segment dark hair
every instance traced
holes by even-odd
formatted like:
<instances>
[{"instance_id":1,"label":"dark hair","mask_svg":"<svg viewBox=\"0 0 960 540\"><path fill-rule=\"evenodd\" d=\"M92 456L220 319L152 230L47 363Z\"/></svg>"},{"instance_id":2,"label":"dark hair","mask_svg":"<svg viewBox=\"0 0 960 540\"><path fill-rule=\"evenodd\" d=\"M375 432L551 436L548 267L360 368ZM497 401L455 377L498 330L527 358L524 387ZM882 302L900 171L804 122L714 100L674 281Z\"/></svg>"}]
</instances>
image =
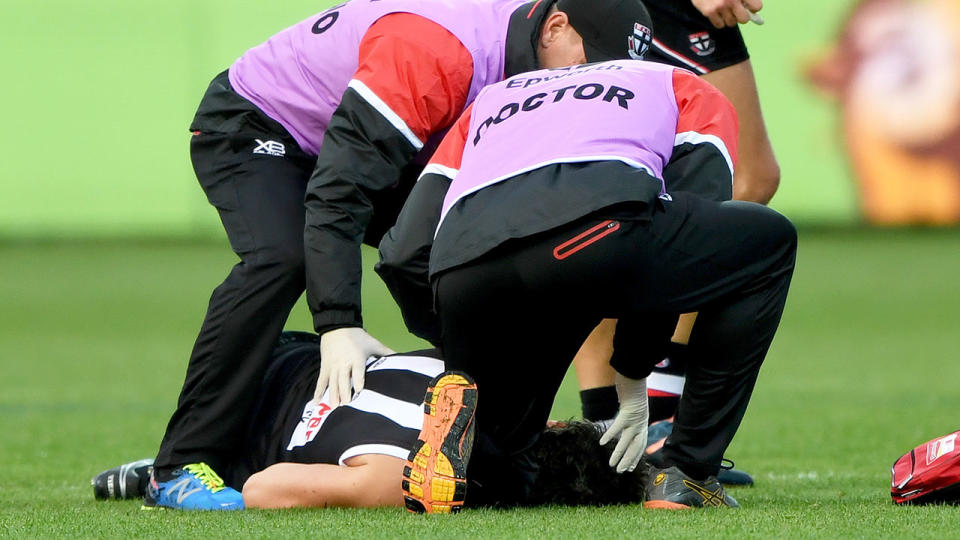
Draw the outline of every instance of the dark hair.
<instances>
[{"instance_id":1,"label":"dark hair","mask_svg":"<svg viewBox=\"0 0 960 540\"><path fill-rule=\"evenodd\" d=\"M530 505L580 505L597 506L638 503L643 499L647 465L642 461L635 471L618 474L608 463L614 444L610 443L605 447L598 445L601 433L593 423L579 421L570 421L546 429L532 449L540 470L530 496Z\"/></svg>"}]
</instances>

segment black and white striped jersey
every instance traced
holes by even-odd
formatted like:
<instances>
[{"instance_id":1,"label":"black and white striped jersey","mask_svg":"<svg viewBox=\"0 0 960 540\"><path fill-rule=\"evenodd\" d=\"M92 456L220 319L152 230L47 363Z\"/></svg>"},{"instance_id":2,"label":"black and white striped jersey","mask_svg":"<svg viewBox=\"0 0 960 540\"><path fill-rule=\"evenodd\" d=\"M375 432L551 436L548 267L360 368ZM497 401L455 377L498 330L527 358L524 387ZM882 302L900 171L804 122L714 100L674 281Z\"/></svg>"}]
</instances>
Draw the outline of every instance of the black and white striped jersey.
<instances>
[{"instance_id":1,"label":"black and white striped jersey","mask_svg":"<svg viewBox=\"0 0 960 540\"><path fill-rule=\"evenodd\" d=\"M422 426L424 393L430 380L443 371L444 365L436 351L420 351L368 360L364 389L349 403L332 409L328 404L326 393L318 404L312 400L320 365L319 346L315 340L299 341L280 345L265 380L259 410L253 421L248 459L254 472L277 462L342 464L351 457L363 454L382 454L406 458Z\"/></svg>"},{"instance_id":2,"label":"black and white striped jersey","mask_svg":"<svg viewBox=\"0 0 960 540\"><path fill-rule=\"evenodd\" d=\"M350 403L331 409L326 401L329 392L325 393L320 402L307 401L303 407L297 424L288 438L284 451L285 461L305 463L337 463L343 465L346 459L360 454L383 454L406 458L422 427L424 394L429 381L443 370L443 361L425 356L395 355L377 359L368 363L364 387Z\"/></svg>"}]
</instances>

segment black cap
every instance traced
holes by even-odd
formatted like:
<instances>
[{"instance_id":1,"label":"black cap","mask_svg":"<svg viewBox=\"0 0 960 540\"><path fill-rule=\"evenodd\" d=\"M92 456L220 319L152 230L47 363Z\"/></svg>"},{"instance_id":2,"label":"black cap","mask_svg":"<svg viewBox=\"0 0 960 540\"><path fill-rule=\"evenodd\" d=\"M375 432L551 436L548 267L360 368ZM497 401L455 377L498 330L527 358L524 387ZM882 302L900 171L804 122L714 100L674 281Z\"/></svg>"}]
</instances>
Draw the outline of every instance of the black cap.
<instances>
[{"instance_id":1,"label":"black cap","mask_svg":"<svg viewBox=\"0 0 960 540\"><path fill-rule=\"evenodd\" d=\"M641 0L558 0L556 5L559 10L567 14L570 23L583 39L587 62L596 62L620 59L642 59L651 43L653 27L649 13Z\"/></svg>"}]
</instances>

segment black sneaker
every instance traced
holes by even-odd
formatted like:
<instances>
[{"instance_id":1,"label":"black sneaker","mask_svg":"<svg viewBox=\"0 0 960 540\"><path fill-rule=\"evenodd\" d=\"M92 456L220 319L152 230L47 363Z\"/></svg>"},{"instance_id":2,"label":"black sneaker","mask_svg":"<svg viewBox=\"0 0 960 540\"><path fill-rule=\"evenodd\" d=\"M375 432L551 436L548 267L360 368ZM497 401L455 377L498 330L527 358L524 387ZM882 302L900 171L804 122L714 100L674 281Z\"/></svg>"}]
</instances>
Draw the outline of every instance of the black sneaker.
<instances>
[{"instance_id":1,"label":"black sneaker","mask_svg":"<svg viewBox=\"0 0 960 540\"><path fill-rule=\"evenodd\" d=\"M662 451L666 438L672 433L674 419L670 418L650 424L648 428L648 444L645 451L646 458L649 463L656 467L662 466ZM729 466L722 467L716 477L722 485L729 487L753 487L754 479L749 473L735 468L732 461L725 458L724 462L729 462Z\"/></svg>"},{"instance_id":2,"label":"black sneaker","mask_svg":"<svg viewBox=\"0 0 960 540\"><path fill-rule=\"evenodd\" d=\"M103 471L90 480L94 490L94 495L97 500L143 498L151 469L154 459L142 459Z\"/></svg>"},{"instance_id":3,"label":"black sneaker","mask_svg":"<svg viewBox=\"0 0 960 540\"><path fill-rule=\"evenodd\" d=\"M702 481L697 481L683 473L677 467L673 466L665 469L652 468L646 486L646 500L643 506L650 509L688 509L694 507L724 507L735 508L739 507L737 501L726 493L716 477L712 476Z\"/></svg>"}]
</instances>

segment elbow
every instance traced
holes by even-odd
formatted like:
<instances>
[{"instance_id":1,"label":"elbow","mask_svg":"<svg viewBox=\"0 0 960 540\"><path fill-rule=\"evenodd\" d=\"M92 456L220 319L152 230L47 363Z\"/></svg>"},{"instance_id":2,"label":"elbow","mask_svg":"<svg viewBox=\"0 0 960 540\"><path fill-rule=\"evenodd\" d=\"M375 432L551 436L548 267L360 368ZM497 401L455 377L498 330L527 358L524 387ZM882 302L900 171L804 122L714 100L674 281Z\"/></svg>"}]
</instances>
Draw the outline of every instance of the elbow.
<instances>
[{"instance_id":1,"label":"elbow","mask_svg":"<svg viewBox=\"0 0 960 540\"><path fill-rule=\"evenodd\" d=\"M250 477L244 485L242 491L243 500L246 508L253 509L267 509L288 508L297 505L287 499L282 492L278 492L265 476L261 473L256 473Z\"/></svg>"},{"instance_id":2,"label":"elbow","mask_svg":"<svg viewBox=\"0 0 960 540\"><path fill-rule=\"evenodd\" d=\"M779 188L781 177L781 173L779 165L775 160L761 168L748 171L738 171L735 179L734 194L734 199L764 204L768 204Z\"/></svg>"},{"instance_id":3,"label":"elbow","mask_svg":"<svg viewBox=\"0 0 960 540\"><path fill-rule=\"evenodd\" d=\"M398 265L394 260L384 257L383 252L381 252L381 258L374 266L374 271L385 285L390 293L394 296L397 281Z\"/></svg>"},{"instance_id":4,"label":"elbow","mask_svg":"<svg viewBox=\"0 0 960 540\"><path fill-rule=\"evenodd\" d=\"M767 169L760 184L760 190L759 197L761 197L764 204L768 204L779 189L781 178L781 171L778 163L774 162L766 168Z\"/></svg>"}]
</instances>

